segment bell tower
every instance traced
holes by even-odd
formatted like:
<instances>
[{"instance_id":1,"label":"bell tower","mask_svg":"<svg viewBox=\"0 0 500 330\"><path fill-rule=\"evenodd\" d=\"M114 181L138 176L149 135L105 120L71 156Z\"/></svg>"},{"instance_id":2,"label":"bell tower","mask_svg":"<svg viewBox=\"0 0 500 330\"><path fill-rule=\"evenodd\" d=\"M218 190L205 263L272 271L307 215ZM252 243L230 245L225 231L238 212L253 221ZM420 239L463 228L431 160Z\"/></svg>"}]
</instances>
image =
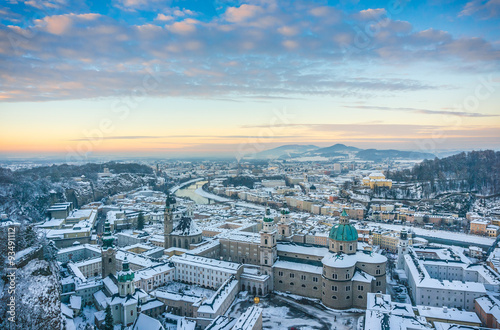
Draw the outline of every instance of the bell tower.
<instances>
[{"instance_id":1,"label":"bell tower","mask_svg":"<svg viewBox=\"0 0 500 330\"><path fill-rule=\"evenodd\" d=\"M272 266L277 258L277 247L276 236L277 232L274 224L274 220L271 216L270 210L266 206L266 210L265 215L263 219L263 228L260 234L260 263L262 268L265 274L272 274Z\"/></svg>"},{"instance_id":2,"label":"bell tower","mask_svg":"<svg viewBox=\"0 0 500 330\"><path fill-rule=\"evenodd\" d=\"M135 292L135 287L133 282L134 276L134 272L130 268L129 263L126 255L122 265L122 271L118 272L117 276L118 282L119 293L120 297L125 297L128 295L133 295Z\"/></svg>"},{"instance_id":3,"label":"bell tower","mask_svg":"<svg viewBox=\"0 0 500 330\"><path fill-rule=\"evenodd\" d=\"M409 253L408 252L408 234L407 229L403 228L400 233L400 235L398 247L398 259L397 268L400 269L404 269L404 256Z\"/></svg>"},{"instance_id":4,"label":"bell tower","mask_svg":"<svg viewBox=\"0 0 500 330\"><path fill-rule=\"evenodd\" d=\"M104 227L104 232L102 240L103 242L101 254L101 262L102 272L101 274L103 279L111 274L114 275L116 274L116 250L114 247L114 238L111 234L109 222L106 221Z\"/></svg>"},{"instance_id":5,"label":"bell tower","mask_svg":"<svg viewBox=\"0 0 500 330\"><path fill-rule=\"evenodd\" d=\"M283 206L280 212L281 213L280 218L280 220L278 224L278 239L283 240L292 236L291 225L290 212L285 201Z\"/></svg>"},{"instance_id":6,"label":"bell tower","mask_svg":"<svg viewBox=\"0 0 500 330\"><path fill-rule=\"evenodd\" d=\"M164 248L167 249L171 247L172 246L171 242L171 238L170 235L173 229L173 211L175 203L175 198L171 196L169 192L167 192L166 203L164 213Z\"/></svg>"}]
</instances>

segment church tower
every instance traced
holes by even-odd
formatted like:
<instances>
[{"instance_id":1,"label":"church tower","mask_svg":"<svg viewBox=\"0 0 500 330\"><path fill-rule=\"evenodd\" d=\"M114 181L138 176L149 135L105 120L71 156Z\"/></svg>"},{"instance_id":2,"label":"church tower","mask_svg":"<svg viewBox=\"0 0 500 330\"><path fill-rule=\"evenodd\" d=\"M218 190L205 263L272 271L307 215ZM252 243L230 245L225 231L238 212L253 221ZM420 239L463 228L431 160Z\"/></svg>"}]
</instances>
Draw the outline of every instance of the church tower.
<instances>
[{"instance_id":1,"label":"church tower","mask_svg":"<svg viewBox=\"0 0 500 330\"><path fill-rule=\"evenodd\" d=\"M171 193L167 193L165 210L164 211L164 248L167 249L171 247L172 246L171 241L171 237L170 235L173 229L173 210L175 202L176 202L174 197L169 194Z\"/></svg>"},{"instance_id":2,"label":"church tower","mask_svg":"<svg viewBox=\"0 0 500 330\"><path fill-rule=\"evenodd\" d=\"M404 256L409 253L408 252L408 234L407 229L403 228L400 233L400 235L398 247L398 258L397 269L404 269Z\"/></svg>"},{"instance_id":3,"label":"church tower","mask_svg":"<svg viewBox=\"0 0 500 330\"><path fill-rule=\"evenodd\" d=\"M103 279L111 274L114 275L116 274L116 250L113 243L115 238L111 235L109 222L106 221L104 227L104 232L102 240L103 242L101 254L102 277Z\"/></svg>"},{"instance_id":4,"label":"church tower","mask_svg":"<svg viewBox=\"0 0 500 330\"><path fill-rule=\"evenodd\" d=\"M272 275L272 266L277 258L277 254L276 229L274 225L274 220L271 216L270 210L266 206L266 213L263 219L263 228L260 233L260 248L259 246L260 254L260 263L264 274Z\"/></svg>"},{"instance_id":5,"label":"church tower","mask_svg":"<svg viewBox=\"0 0 500 330\"><path fill-rule=\"evenodd\" d=\"M120 297L125 297L128 295L133 295L135 292L135 287L133 282L134 278L134 272L130 268L129 263L126 256L122 264L122 271L118 272L117 276L119 293Z\"/></svg>"},{"instance_id":6,"label":"church tower","mask_svg":"<svg viewBox=\"0 0 500 330\"><path fill-rule=\"evenodd\" d=\"M280 220L278 224L278 239L283 240L292 236L291 225L290 212L285 201L283 206L281 210Z\"/></svg>"}]
</instances>

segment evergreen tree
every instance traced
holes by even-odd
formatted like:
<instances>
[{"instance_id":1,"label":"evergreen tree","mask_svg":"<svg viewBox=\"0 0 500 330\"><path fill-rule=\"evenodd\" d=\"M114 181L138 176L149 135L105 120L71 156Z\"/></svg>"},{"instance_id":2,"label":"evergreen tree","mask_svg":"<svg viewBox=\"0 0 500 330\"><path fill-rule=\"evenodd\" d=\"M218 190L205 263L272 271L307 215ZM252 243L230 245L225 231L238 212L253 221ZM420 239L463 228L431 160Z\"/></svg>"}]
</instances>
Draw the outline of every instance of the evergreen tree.
<instances>
[{"instance_id":1,"label":"evergreen tree","mask_svg":"<svg viewBox=\"0 0 500 330\"><path fill-rule=\"evenodd\" d=\"M105 310L105 313L104 328L102 329L107 330L113 330L114 326L113 325L113 318L111 310L110 305L108 304Z\"/></svg>"},{"instance_id":2,"label":"evergreen tree","mask_svg":"<svg viewBox=\"0 0 500 330\"><path fill-rule=\"evenodd\" d=\"M142 212L140 212L138 216L137 223L137 229L142 230L144 227L144 216Z\"/></svg>"}]
</instances>

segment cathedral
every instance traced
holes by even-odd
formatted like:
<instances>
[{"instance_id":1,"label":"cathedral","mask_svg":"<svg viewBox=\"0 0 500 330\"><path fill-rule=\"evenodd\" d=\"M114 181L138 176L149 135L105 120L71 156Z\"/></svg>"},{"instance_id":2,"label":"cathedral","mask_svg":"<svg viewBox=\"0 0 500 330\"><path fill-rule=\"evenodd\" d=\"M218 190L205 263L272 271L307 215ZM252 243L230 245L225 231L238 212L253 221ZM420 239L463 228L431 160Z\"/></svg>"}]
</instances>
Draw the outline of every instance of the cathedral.
<instances>
[{"instance_id":1,"label":"cathedral","mask_svg":"<svg viewBox=\"0 0 500 330\"><path fill-rule=\"evenodd\" d=\"M167 196L164 227L166 249L174 247L189 250L187 254L194 254L242 265L249 270L240 277L240 290L249 292L256 295L265 295L272 291L286 292L320 300L327 306L335 309L366 308L368 293L386 292L386 266L387 258L370 250L358 249L358 234L356 228L351 225L345 209L341 215L339 223L332 227L328 236L328 248L290 242L286 240L293 235L293 226L289 211L286 205L281 209L279 219L275 219L267 207L261 223L261 230L257 233L245 232L235 232L218 238L217 245L212 245L210 257L204 249L198 251L192 249L203 244L202 233L190 217L181 217L177 219L175 228L172 214L175 208L175 198Z\"/></svg>"}]
</instances>

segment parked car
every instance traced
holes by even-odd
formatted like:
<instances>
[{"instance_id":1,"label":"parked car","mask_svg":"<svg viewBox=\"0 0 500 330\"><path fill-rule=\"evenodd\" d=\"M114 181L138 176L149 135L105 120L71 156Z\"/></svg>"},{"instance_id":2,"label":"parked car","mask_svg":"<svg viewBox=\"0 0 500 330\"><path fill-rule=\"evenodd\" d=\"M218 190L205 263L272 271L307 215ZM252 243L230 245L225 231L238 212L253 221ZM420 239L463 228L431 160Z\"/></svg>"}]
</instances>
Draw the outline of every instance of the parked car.
<instances>
[{"instance_id":1,"label":"parked car","mask_svg":"<svg viewBox=\"0 0 500 330\"><path fill-rule=\"evenodd\" d=\"M396 299L399 300L406 301L407 295L405 294L398 294L397 296L396 294Z\"/></svg>"},{"instance_id":2,"label":"parked car","mask_svg":"<svg viewBox=\"0 0 500 330\"><path fill-rule=\"evenodd\" d=\"M395 286L394 289L395 292L400 293L404 292L404 289L403 288L399 286Z\"/></svg>"}]
</instances>

